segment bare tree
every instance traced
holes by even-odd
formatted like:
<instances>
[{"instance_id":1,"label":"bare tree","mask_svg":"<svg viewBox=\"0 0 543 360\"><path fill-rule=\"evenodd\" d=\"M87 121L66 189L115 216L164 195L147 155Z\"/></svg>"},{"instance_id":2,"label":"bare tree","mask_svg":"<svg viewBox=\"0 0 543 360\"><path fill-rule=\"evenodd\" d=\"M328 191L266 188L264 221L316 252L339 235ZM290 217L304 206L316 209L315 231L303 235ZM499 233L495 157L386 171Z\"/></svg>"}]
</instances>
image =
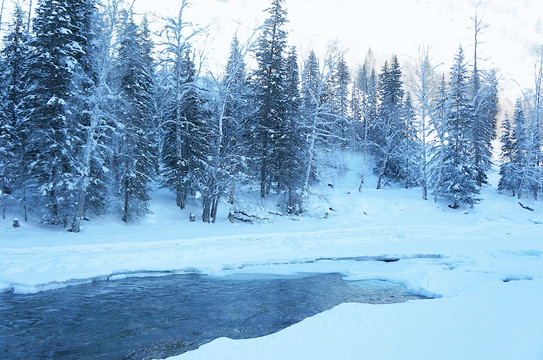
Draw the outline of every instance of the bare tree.
<instances>
[{"instance_id":1,"label":"bare tree","mask_svg":"<svg viewBox=\"0 0 543 360\"><path fill-rule=\"evenodd\" d=\"M321 68L314 52L312 51L308 59L305 61L302 78L302 110L305 121L303 127L306 134L307 144L307 148L305 156L305 167L302 191L303 195L301 201L309 195L309 186L312 175L316 167L316 155L319 147L334 141L343 140L334 133L335 120L337 116L334 112L329 100L327 85L336 69L341 55L336 51L330 52Z\"/></svg>"},{"instance_id":2,"label":"bare tree","mask_svg":"<svg viewBox=\"0 0 543 360\"><path fill-rule=\"evenodd\" d=\"M430 130L430 120L433 115L434 104L439 87L439 81L435 71L439 65L433 65L429 47L419 47L419 56L417 60L414 75L409 83L409 86L413 94L416 105L417 118L418 122L417 127L419 140L421 144L420 148L421 152L421 170L420 179L422 190L422 198L426 200L428 197L428 180L429 176L428 172L429 154L428 138Z\"/></svg>"},{"instance_id":3,"label":"bare tree","mask_svg":"<svg viewBox=\"0 0 543 360\"><path fill-rule=\"evenodd\" d=\"M71 226L71 232L80 232L80 222L84 214L89 186L91 182L91 166L93 162L102 163L104 159L96 153L105 146L99 139L103 141L105 132L110 129L109 121L114 121L112 110L116 96L113 92L109 82L114 66L114 55L118 46L118 33L126 20L126 0L108 0L101 8L100 15L96 17L93 25L96 30L100 29L100 36L94 49L92 70L96 77L96 81L88 100L90 123L85 129L85 137L78 169L79 174L78 187L78 202ZM128 7L132 7L133 2Z\"/></svg>"}]
</instances>

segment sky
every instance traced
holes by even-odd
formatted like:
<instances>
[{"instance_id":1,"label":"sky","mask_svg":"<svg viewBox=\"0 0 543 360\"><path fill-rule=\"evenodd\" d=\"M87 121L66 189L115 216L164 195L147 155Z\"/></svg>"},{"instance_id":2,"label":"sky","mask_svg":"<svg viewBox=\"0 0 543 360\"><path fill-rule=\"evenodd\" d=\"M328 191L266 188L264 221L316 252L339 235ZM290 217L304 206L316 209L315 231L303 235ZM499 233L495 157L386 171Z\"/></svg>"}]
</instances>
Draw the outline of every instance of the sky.
<instances>
[{"instance_id":1,"label":"sky","mask_svg":"<svg viewBox=\"0 0 543 360\"><path fill-rule=\"evenodd\" d=\"M486 27L479 35L479 67L485 69L498 68L502 77L502 94L513 99L521 95L521 90L532 86L534 66L533 48L538 44L543 44L543 2L536 0L371 0L286 0L290 45L296 46L302 59L313 49L322 58L331 42L335 42L339 48L345 51L346 58L352 70L362 64L369 48L375 53L377 69L395 53L408 74L409 65L415 62L420 47L429 47L435 64L444 64L438 69L446 74L458 49L461 45L471 63L473 54L473 18L477 6L479 18ZM247 39L256 27L262 24L266 17L265 9L269 6L271 0L192 0L186 19L195 23L211 25L210 30L214 34L208 42L208 69L214 73L220 73L226 60L231 39L237 33L242 42ZM168 16L176 14L181 0L136 0L135 7L138 12L147 11Z\"/></svg>"},{"instance_id":2,"label":"sky","mask_svg":"<svg viewBox=\"0 0 543 360\"><path fill-rule=\"evenodd\" d=\"M473 18L477 4L479 17L487 27L480 33L479 68L498 68L501 75L502 96L511 98L511 104L521 94L521 90L533 86L534 61L533 52L534 45L543 44L543 1L537 0L300 0L286 0L290 46L296 46L302 61L313 48L322 59L330 43L334 43L345 52L347 61L353 72L363 61L370 47L374 53L378 70L393 54L398 56L405 74L409 74L409 65L415 62L420 47L429 47L435 64L443 64L438 71L447 73L460 45L464 48L467 57L471 60L473 52ZM186 14L185 20L202 25L209 25L210 34L206 46L207 51L206 70L217 76L223 71L232 37L237 33L242 43L248 40L253 31L266 20L265 10L272 0L190 0L190 7ZM135 13L151 13L151 20L157 30L161 27L161 18L177 15L182 0L134 0ZM5 0L4 23L9 19L11 0ZM31 0L21 0L25 5Z\"/></svg>"}]
</instances>

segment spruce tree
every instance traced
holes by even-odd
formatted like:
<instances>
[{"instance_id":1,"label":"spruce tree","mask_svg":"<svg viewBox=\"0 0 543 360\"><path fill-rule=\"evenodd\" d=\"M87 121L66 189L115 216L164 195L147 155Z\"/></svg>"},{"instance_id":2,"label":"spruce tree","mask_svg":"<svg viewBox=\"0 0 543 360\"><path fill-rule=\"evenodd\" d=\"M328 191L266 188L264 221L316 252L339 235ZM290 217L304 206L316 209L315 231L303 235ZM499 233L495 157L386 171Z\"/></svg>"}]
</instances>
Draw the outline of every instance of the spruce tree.
<instances>
[{"instance_id":1,"label":"spruce tree","mask_svg":"<svg viewBox=\"0 0 543 360\"><path fill-rule=\"evenodd\" d=\"M257 108L251 128L253 140L250 150L250 154L255 168L260 186L260 196L264 197L271 191L273 176L276 172L274 158L279 139L286 135L286 101L285 66L286 32L284 28L287 21L284 6L284 0L273 0L271 6L267 11L269 15L264 24L256 50L257 69L254 75L255 96L254 98Z\"/></svg>"},{"instance_id":2,"label":"spruce tree","mask_svg":"<svg viewBox=\"0 0 543 360\"><path fill-rule=\"evenodd\" d=\"M289 54L286 61L286 83L285 94L287 99L286 114L286 123L284 127L284 133L280 139L276 159L278 172L280 176L279 180L283 185L287 191L286 214L299 214L302 210L302 201L303 157L305 150L305 140L303 136L301 125L301 98L299 88L300 79L298 65L298 59L296 50L294 47Z\"/></svg>"},{"instance_id":3,"label":"spruce tree","mask_svg":"<svg viewBox=\"0 0 543 360\"><path fill-rule=\"evenodd\" d=\"M405 132L402 138L402 142L400 145L400 150L403 155L402 173L405 181L405 188L407 188L419 185L421 181L420 173L421 173L421 145L418 138L419 131L415 124L416 116L410 93L408 91L403 105L402 114Z\"/></svg>"},{"instance_id":4,"label":"spruce tree","mask_svg":"<svg viewBox=\"0 0 543 360\"><path fill-rule=\"evenodd\" d=\"M502 162L500 169L500 180L498 186L498 190L503 191L511 191L513 196L515 196L519 186L518 175L519 175L515 168L515 150L516 144L513 137L513 128L510 117L507 113L503 120L502 127L502 134L500 139L502 144L500 157Z\"/></svg>"},{"instance_id":5,"label":"spruce tree","mask_svg":"<svg viewBox=\"0 0 543 360\"><path fill-rule=\"evenodd\" d=\"M472 81L473 93L472 103L473 115L473 121L469 135L472 148L472 161L477 173L477 181L478 187L488 183L486 174L490 168L492 163L491 159L492 155L492 143L496 136L496 129L497 123L496 119L498 112L498 81L495 69L494 70L488 73L482 82L478 73L474 73Z\"/></svg>"},{"instance_id":6,"label":"spruce tree","mask_svg":"<svg viewBox=\"0 0 543 360\"><path fill-rule=\"evenodd\" d=\"M117 121L120 140L118 158L119 169L114 170L121 174L117 177L120 181L118 191L123 203L123 213L122 220L126 222L139 217L147 212L149 196L148 185L152 178L154 168L154 159L153 146L150 134L151 130L152 110L152 90L153 64L150 53L152 49L145 20L139 30L131 15L124 28L120 39L118 72L121 98L118 121Z\"/></svg>"},{"instance_id":7,"label":"spruce tree","mask_svg":"<svg viewBox=\"0 0 543 360\"><path fill-rule=\"evenodd\" d=\"M77 180L77 161L73 155L73 147L80 143L82 137L79 114L74 106L77 91L75 87L76 75L80 68L85 68L86 52L90 38L88 23L90 1L64 0L43 1L38 2L33 29L36 34L32 42L33 51L29 57L28 70L26 76L27 90L23 98L24 118L23 128L28 139L25 160L35 188L35 194L40 198L43 209L43 222L50 224L61 224L66 226L70 215L74 213L74 208L77 201L75 191Z\"/></svg>"},{"instance_id":8,"label":"spruce tree","mask_svg":"<svg viewBox=\"0 0 543 360\"><path fill-rule=\"evenodd\" d=\"M207 101L196 84L195 67L189 47L187 48L181 58L176 59L171 70L170 82L171 96L168 102L169 109L164 126L164 137L162 155L163 159L162 176L166 185L176 192L177 204L181 209L185 208L188 197L194 189L192 181L194 174L201 173L203 164L202 160L206 157L210 145L207 136L207 125L210 115L205 106Z\"/></svg>"},{"instance_id":9,"label":"spruce tree","mask_svg":"<svg viewBox=\"0 0 543 360\"><path fill-rule=\"evenodd\" d=\"M519 199L523 196L533 193L533 187L537 185L533 178L533 174L532 167L529 160L530 146L530 142L528 126L522 101L517 98L510 138L508 144L509 146L505 148L504 155L508 155L509 165L506 169L510 170L503 174L500 180L500 185L503 181L502 188L513 191L513 197L516 193Z\"/></svg>"},{"instance_id":10,"label":"spruce tree","mask_svg":"<svg viewBox=\"0 0 543 360\"><path fill-rule=\"evenodd\" d=\"M394 56L391 61L390 65L386 62L379 77L379 83L378 88L379 100L378 117L372 133L372 141L375 145L376 165L375 170L378 176L377 189L381 188L382 184L385 179L396 181L403 179L405 175L402 170L402 155L400 145L406 134L405 124L403 120L403 110L404 94L401 69L396 56Z\"/></svg>"},{"instance_id":11,"label":"spruce tree","mask_svg":"<svg viewBox=\"0 0 543 360\"><path fill-rule=\"evenodd\" d=\"M363 154L362 173L361 179L359 187L359 192L363 190L366 174L366 166L368 161L370 145L371 133L374 125L376 125L377 111L377 81L373 61L373 53L369 50L363 65L358 71L353 86L353 92L352 107L354 119L356 125L354 131L362 149Z\"/></svg>"},{"instance_id":12,"label":"spruce tree","mask_svg":"<svg viewBox=\"0 0 543 360\"><path fill-rule=\"evenodd\" d=\"M461 204L472 205L478 201L476 195L480 192L476 182L477 172L471 160L471 152L469 132L473 123L473 111L470 103L467 71L462 48L460 47L451 71L450 83L448 95L448 102L447 123L445 129L445 142L443 146L441 180L436 189L437 193L451 203L451 208L458 208Z\"/></svg>"},{"instance_id":13,"label":"spruce tree","mask_svg":"<svg viewBox=\"0 0 543 360\"><path fill-rule=\"evenodd\" d=\"M348 98L351 79L348 66L342 53L339 57L335 70L331 77L333 89L332 91L333 95L334 108L334 112L336 116L336 124L334 132L342 148L348 147L350 143L353 139L351 137L352 133L352 120L349 113L349 103Z\"/></svg>"},{"instance_id":14,"label":"spruce tree","mask_svg":"<svg viewBox=\"0 0 543 360\"><path fill-rule=\"evenodd\" d=\"M430 158L428 163L429 171L429 186L432 190L434 200L436 203L443 190L440 186L443 178L443 161L448 150L449 141L448 138L448 117L449 107L447 95L448 89L445 79L445 75L443 74L439 83L436 95L431 104L432 109L430 119L431 130L430 133Z\"/></svg>"},{"instance_id":15,"label":"spruce tree","mask_svg":"<svg viewBox=\"0 0 543 360\"><path fill-rule=\"evenodd\" d=\"M302 96L301 109L302 133L306 139L306 149L303 162L305 169L303 176L303 196L306 196L309 189L310 180L315 180L316 164L316 154L321 141L323 141L323 137L327 133L322 125L323 119L321 113L325 110L322 103L322 98L321 94L323 86L323 80L320 72L318 59L313 49L305 61L302 76Z\"/></svg>"},{"instance_id":16,"label":"spruce tree","mask_svg":"<svg viewBox=\"0 0 543 360\"><path fill-rule=\"evenodd\" d=\"M247 78L243 56L237 37L233 38L231 48L223 79L211 84L207 91L217 91L216 96L209 100L209 105L212 109L206 129L208 140L207 155L202 158L202 166L195 176L195 186L201 194L202 204L202 222L216 222L217 212L221 197L229 190L230 194L228 202L233 205L234 199L236 182L240 180L245 172L245 164L244 157L247 141L247 135L245 127L251 113L249 106L250 90Z\"/></svg>"},{"instance_id":17,"label":"spruce tree","mask_svg":"<svg viewBox=\"0 0 543 360\"><path fill-rule=\"evenodd\" d=\"M194 55L188 40L199 34L201 30L193 28L184 18L184 13L188 5L188 0L183 0L176 18L168 18L164 32L166 39L164 46L162 62L164 67L163 72L164 83L162 87L164 94L164 114L161 120L162 135L161 168L162 183L176 192L176 203L181 209L185 208L189 195L195 191L192 181L193 175L201 170L201 159L206 156L210 144L206 136L206 126L210 116L206 97L197 82L196 69L193 59Z\"/></svg>"},{"instance_id":18,"label":"spruce tree","mask_svg":"<svg viewBox=\"0 0 543 360\"><path fill-rule=\"evenodd\" d=\"M26 71L29 48L29 35L26 27L25 14L17 4L13 16L13 23L9 32L4 39L4 47L1 60L1 81L2 85L0 111L0 206L2 206L2 217L5 218L7 204L14 203L18 200L24 197L15 195L15 191L24 191L25 177L23 158L25 146L25 136L21 129L21 120L20 101L24 93L24 81L23 77Z\"/></svg>"}]
</instances>

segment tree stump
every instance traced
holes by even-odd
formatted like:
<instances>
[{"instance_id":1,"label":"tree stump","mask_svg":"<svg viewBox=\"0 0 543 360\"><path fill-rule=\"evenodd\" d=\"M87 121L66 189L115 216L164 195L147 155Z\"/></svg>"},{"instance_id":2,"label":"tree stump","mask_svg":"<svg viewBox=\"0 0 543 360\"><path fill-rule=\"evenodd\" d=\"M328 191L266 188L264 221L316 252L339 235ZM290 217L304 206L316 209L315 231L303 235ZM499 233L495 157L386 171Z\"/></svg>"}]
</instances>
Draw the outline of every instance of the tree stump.
<instances>
[{"instance_id":1,"label":"tree stump","mask_svg":"<svg viewBox=\"0 0 543 360\"><path fill-rule=\"evenodd\" d=\"M11 225L15 228L16 228L20 227L19 220L17 219L13 219L13 225Z\"/></svg>"},{"instance_id":2,"label":"tree stump","mask_svg":"<svg viewBox=\"0 0 543 360\"><path fill-rule=\"evenodd\" d=\"M190 213L189 218L190 222L195 222L195 215L194 213Z\"/></svg>"}]
</instances>

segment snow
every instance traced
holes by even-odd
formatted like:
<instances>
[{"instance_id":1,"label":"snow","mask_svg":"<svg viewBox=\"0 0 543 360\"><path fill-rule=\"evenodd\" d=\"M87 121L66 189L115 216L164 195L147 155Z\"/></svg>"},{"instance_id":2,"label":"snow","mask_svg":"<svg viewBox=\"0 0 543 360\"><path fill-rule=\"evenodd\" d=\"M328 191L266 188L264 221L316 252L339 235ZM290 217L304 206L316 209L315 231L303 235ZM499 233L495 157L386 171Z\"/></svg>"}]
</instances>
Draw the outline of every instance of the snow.
<instances>
[{"instance_id":1,"label":"snow","mask_svg":"<svg viewBox=\"0 0 543 360\"><path fill-rule=\"evenodd\" d=\"M176 359L331 359L397 359L539 359L543 358L543 214L540 201L520 200L535 211L528 211L520 207L517 199L497 192L495 187L485 187L481 194L482 201L472 209L451 210L444 204L421 200L420 188L406 190L398 186L375 191L375 178L367 178L362 194L358 192L362 160L346 154L341 161L345 167L322 172L323 182L315 190L306 214L302 218L267 215L269 219L253 225L227 222L227 204L221 204L218 224L190 223L189 213L201 213L196 206L180 211L175 204L175 195L165 190L156 191L149 215L139 224L127 224L113 217L98 218L82 224L82 233L74 234L51 227L43 227L32 221L15 228L11 227L13 218L23 218L20 213L9 213L6 220L0 222L0 290L30 293L100 279L138 276L147 271L198 271L219 276L256 273L285 275L303 272L342 272L347 280L374 278L403 283L411 290L437 298L390 305L345 304L307 319L284 330L262 338L242 340L218 339ZM279 211L272 197L259 204L269 210ZM395 262L374 261L383 258L400 260ZM494 172L490 178L492 185L498 182Z\"/></svg>"},{"instance_id":2,"label":"snow","mask_svg":"<svg viewBox=\"0 0 543 360\"><path fill-rule=\"evenodd\" d=\"M476 294L458 298L447 298L381 306L362 304L343 304L331 310L305 320L273 335L251 340L233 340L221 338L203 346L198 350L172 359L372 359L540 359L543 354L541 343L543 330L540 302L533 301L534 287L526 283L517 282L502 285L487 286ZM491 299L498 299L497 304Z\"/></svg>"}]
</instances>

